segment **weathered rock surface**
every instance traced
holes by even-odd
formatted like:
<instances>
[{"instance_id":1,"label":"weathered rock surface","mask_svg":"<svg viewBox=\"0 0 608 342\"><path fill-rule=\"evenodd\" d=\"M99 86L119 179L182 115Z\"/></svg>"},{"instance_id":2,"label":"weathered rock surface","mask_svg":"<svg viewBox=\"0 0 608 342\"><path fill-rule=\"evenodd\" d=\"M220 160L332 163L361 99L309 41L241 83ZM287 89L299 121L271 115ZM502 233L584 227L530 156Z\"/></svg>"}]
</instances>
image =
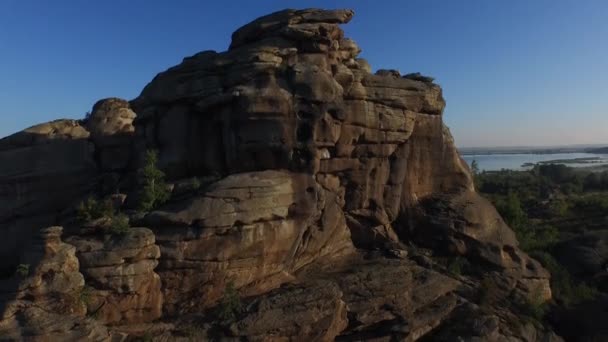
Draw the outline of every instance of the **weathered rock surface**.
<instances>
[{"instance_id":1,"label":"weathered rock surface","mask_svg":"<svg viewBox=\"0 0 608 342\"><path fill-rule=\"evenodd\" d=\"M12 277L1 281L0 288L2 299L2 314L0 322L0 328L8 338L18 340L24 339L34 341L69 340L74 341L84 339L95 341L109 340L109 335L106 328L99 323L85 317L86 309L81 297L84 284L84 277L79 271L79 266L74 247L61 241L62 227L49 227L41 230L39 236L21 253L20 266Z\"/></svg>"},{"instance_id":2,"label":"weathered rock surface","mask_svg":"<svg viewBox=\"0 0 608 342\"><path fill-rule=\"evenodd\" d=\"M335 195L327 191L308 174L282 171L265 171L231 175L209 186L205 192L150 213L144 218L144 223L155 231L161 250L161 262L158 271L162 278L167 309L170 313L196 310L214 303L222 294L227 282L234 282L237 287L248 287L251 294L269 290L281 283L292 279L291 273L316 259L345 253L354 250Z\"/></svg>"},{"instance_id":3,"label":"weathered rock surface","mask_svg":"<svg viewBox=\"0 0 608 342\"><path fill-rule=\"evenodd\" d=\"M420 202L420 206L408 211L402 220L407 221L408 237L439 252L468 256L501 268L505 276L510 279L511 286L516 287L530 297L540 296L548 300L551 296L551 289L549 283L550 274L536 261L517 248L518 243L514 234L487 200L470 191L466 191L455 195L440 195L427 198Z\"/></svg>"},{"instance_id":4,"label":"weathered rock surface","mask_svg":"<svg viewBox=\"0 0 608 342\"><path fill-rule=\"evenodd\" d=\"M135 115L129 108L128 102L116 99L106 99L98 102L94 107L91 116L85 126L82 121L70 120L58 120L34 126L0 140L0 230L13 239L0 241L0 269L15 263L14 257L27 241L36 235L38 227L56 223L58 214L67 207L74 204L75 200L95 190L102 170L125 170L131 157L130 149L132 142L133 127L131 123ZM112 192L117 186L112 185Z\"/></svg>"},{"instance_id":5,"label":"weathered rock surface","mask_svg":"<svg viewBox=\"0 0 608 342\"><path fill-rule=\"evenodd\" d=\"M86 123L86 126L97 149L97 157L100 168L105 171L112 171L123 170L128 167L132 157L132 137L135 129L132 123L136 116L135 112L131 110L127 101L116 98L110 98L98 101L93 107L92 111Z\"/></svg>"},{"instance_id":6,"label":"weathered rock surface","mask_svg":"<svg viewBox=\"0 0 608 342\"><path fill-rule=\"evenodd\" d=\"M68 288L86 290L88 301L67 313L51 307L49 315L71 317L59 323L40 324L34 335L40 336L48 326L59 339L72 340L109 337L101 323L115 332L114 339L154 331L162 341L186 336L183 320L205 322L196 332L207 338L266 340L339 340L412 341L444 335L496 341L539 340L551 333L525 325L516 332L506 326L508 320L520 320L511 308L501 304L480 309L476 302L482 278L489 274L498 280L497 303L511 295L551 297L547 271L518 248L515 236L489 203L475 193L472 178L441 118L445 104L441 89L430 77L385 69L372 74L370 65L358 56L360 49L338 26L352 20L352 10L285 10L258 19L234 32L228 52L202 51L155 77L135 100L106 99L97 103L86 122L60 121L39 125L0 141L0 228L10 236L3 251L7 257L25 247L42 223L64 222L70 236L50 249L66 251L65 261L53 274L69 274ZM88 195L105 196L121 191L129 195L114 202L141 228L131 228L125 237L112 236L77 226L69 209ZM149 148L159 151L159 166L168 175L173 198L151 212L137 214L129 211L139 189L133 171ZM233 322L219 322L213 315L230 284L244 297L245 310L236 313ZM458 256L471 261L478 268L473 275L455 275L437 260ZM8 315L0 322L22 336L21 325ZM7 293L6 302L23 300L25 289ZM158 319L167 323L165 331L144 328ZM15 317L29 312L30 308L12 306ZM49 261L45 258L31 263L37 269ZM96 315L97 323L82 318L85 313ZM5 270L20 262L6 258ZM48 281L41 276L20 285ZM415 245L430 248L423 254ZM459 322L460 330L448 330Z\"/></svg>"},{"instance_id":7,"label":"weathered rock surface","mask_svg":"<svg viewBox=\"0 0 608 342\"><path fill-rule=\"evenodd\" d=\"M154 271L160 255L160 249L155 243L155 235L147 228L130 228L129 234L123 237L117 237L108 235L98 236L72 236L66 241L76 247L80 268L86 280L87 286L87 311L95 314L98 320L106 324L121 324L146 322L161 318L163 296L161 292L161 284L160 277Z\"/></svg>"}]
</instances>

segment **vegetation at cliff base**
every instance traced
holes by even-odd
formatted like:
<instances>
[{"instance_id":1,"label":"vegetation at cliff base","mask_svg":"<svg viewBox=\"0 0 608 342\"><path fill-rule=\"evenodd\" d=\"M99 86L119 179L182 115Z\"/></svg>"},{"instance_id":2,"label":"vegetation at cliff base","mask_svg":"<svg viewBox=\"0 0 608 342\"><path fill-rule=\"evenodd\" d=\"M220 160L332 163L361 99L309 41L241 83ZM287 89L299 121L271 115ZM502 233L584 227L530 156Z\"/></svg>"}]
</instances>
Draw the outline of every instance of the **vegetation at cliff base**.
<instances>
[{"instance_id":1,"label":"vegetation at cliff base","mask_svg":"<svg viewBox=\"0 0 608 342\"><path fill-rule=\"evenodd\" d=\"M511 171L483 172L478 174L475 179L478 190L486 197L490 199L503 218L516 233L521 248L539 261L551 274L551 286L554 298L558 304L567 307L595 298L598 293L592 279L581 279L572 275L558 260L560 256L557 246L564 242L591 231L604 228L604 218L608 212L608 181L605 185L601 179L608 179L608 173L594 173L561 165L548 164L536 166L531 171Z\"/></svg>"}]
</instances>

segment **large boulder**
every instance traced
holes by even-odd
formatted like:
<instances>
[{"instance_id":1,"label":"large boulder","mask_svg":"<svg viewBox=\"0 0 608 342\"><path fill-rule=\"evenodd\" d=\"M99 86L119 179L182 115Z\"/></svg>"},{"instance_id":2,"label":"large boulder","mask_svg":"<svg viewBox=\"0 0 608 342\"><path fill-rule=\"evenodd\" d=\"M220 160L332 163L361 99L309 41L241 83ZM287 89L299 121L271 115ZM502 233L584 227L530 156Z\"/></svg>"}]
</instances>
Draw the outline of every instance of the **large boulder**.
<instances>
[{"instance_id":1,"label":"large boulder","mask_svg":"<svg viewBox=\"0 0 608 342\"><path fill-rule=\"evenodd\" d=\"M125 100L117 98L109 98L98 101L94 106L86 122L86 126L91 135L91 139L95 144L98 151L98 159L102 170L110 171L123 170L128 166L132 156L132 139L135 129L132 123L136 116L135 112L130 109L129 103Z\"/></svg>"},{"instance_id":2,"label":"large boulder","mask_svg":"<svg viewBox=\"0 0 608 342\"><path fill-rule=\"evenodd\" d=\"M125 324L147 322L160 318L162 311L163 297L161 291L160 277L154 271L160 256L159 246L155 244L155 236L151 230L144 228L130 228L128 233L124 236L100 235L76 235L69 237L66 241L76 247L76 254L80 263L80 269L84 276L87 284L87 309L89 313L94 313L98 320L106 324Z\"/></svg>"},{"instance_id":3,"label":"large boulder","mask_svg":"<svg viewBox=\"0 0 608 342\"><path fill-rule=\"evenodd\" d=\"M474 327L460 335L502 340L533 340L537 330L533 326L513 334L503 327L505 321L519 319L506 307L479 308L474 302L480 278L490 273L500 282L502 292L550 298L547 272L517 247L517 239L490 204L476 194L469 168L460 157L442 116L445 105L441 87L427 76L383 69L373 74L370 65L358 56L361 50L339 27L353 18L352 10L284 10L258 19L234 32L228 52L202 51L157 75L132 102L112 98L99 101L85 121L59 121L37 126L0 141L0 229L16 237L0 245L8 266L18 263L16 251L26 245L42 223L66 220L72 247L54 244L49 250L64 249L70 274L81 279L77 286L88 291L87 311L113 330L144 335L146 325L160 318L173 323L193 316L207 323L207 336L259 340L419 340L447 327L472 312ZM88 195L107 195L98 184L106 178L129 197L118 195L117 207L136 225L125 238L113 237L78 226L68 208ZM167 176L172 199L149 213L128 211L140 189L133 172L149 150L158 150L158 165ZM73 311L61 322L38 320L37 337L48 329L69 339L90 339L96 330L83 323L81 311ZM214 316L205 314L227 298L229 289L247 298L245 307L225 329L216 332ZM462 276L450 271L434 257L463 257L479 265L474 276ZM46 283L48 274L22 284ZM12 312L39 314L16 307ZM424 254L415 245L430 248Z\"/></svg>"},{"instance_id":4,"label":"large boulder","mask_svg":"<svg viewBox=\"0 0 608 342\"><path fill-rule=\"evenodd\" d=\"M262 222L273 221L262 231L275 231L277 225L289 225L279 230L286 235L265 237L265 245L255 248L259 258L266 254L265 272L254 272L261 278L277 273L276 250L282 260L293 243L299 243L298 236L320 217L318 212L332 212L331 216L316 222L317 230L326 234L347 227L355 247L368 249L394 247L413 237L429 233L431 240L453 240L458 254L482 258L512 273L513 286L540 288L544 298L550 297L547 271L518 248L514 234L490 205L475 194L470 170L457 152L453 138L441 119L445 104L441 88L428 77L417 74L403 76L396 70L381 70L372 75L368 63L356 57L360 50L354 41L345 38L339 24L350 21L352 11L286 10L260 18L235 32L230 49L221 53L206 51L184 59L182 63L158 74L130 104L139 115L135 122L139 155L146 149L158 149L160 164L170 178L226 176L213 187L229 183L233 189L251 189L249 178L234 174L255 174L267 170L283 170L297 176L296 189L312 196L304 201L292 201L293 209L288 210L278 190L262 190L276 193L274 202L255 200L264 205L253 213L249 211L254 205L235 190L214 195L210 193L147 216L155 227L190 227L182 233L172 229L170 241L176 241L175 235L198 236L221 227L223 235L234 236L234 227L255 225L258 232ZM188 257L190 265L199 258L224 262L230 253L210 247L185 250L201 255ZM429 212L429 208L445 203L450 213ZM289 211L303 212L310 220L292 220ZM241 287L254 280L236 281ZM238 238L239 244L249 245L250 241ZM320 256L314 251L308 263ZM458 225L450 223L451 216L457 218ZM429 219L435 228L427 229ZM190 231L194 225L204 229ZM222 198L230 193L230 202Z\"/></svg>"},{"instance_id":5,"label":"large boulder","mask_svg":"<svg viewBox=\"0 0 608 342\"><path fill-rule=\"evenodd\" d=\"M266 171L231 175L211 185L202 193L151 212L144 218L143 223L152 228L162 251L158 272L162 278L167 312L172 313L194 311L213 304L221 297L227 284L231 282L251 294L267 291L286 281L293 280L293 272L318 258L344 254L353 249L344 221L344 217L334 196L315 181L311 175L281 171Z\"/></svg>"},{"instance_id":6,"label":"large boulder","mask_svg":"<svg viewBox=\"0 0 608 342\"><path fill-rule=\"evenodd\" d=\"M62 227L50 227L40 230L39 234L19 255L20 264L11 278L0 279L0 296L2 300L0 323L0 328L3 332L3 337L12 340L45 341L55 340L74 341L80 340L103 341L109 340L110 336L106 328L98 322L86 317L86 305L83 300L84 277L79 271L79 263L75 254L76 248L61 241Z\"/></svg>"}]
</instances>

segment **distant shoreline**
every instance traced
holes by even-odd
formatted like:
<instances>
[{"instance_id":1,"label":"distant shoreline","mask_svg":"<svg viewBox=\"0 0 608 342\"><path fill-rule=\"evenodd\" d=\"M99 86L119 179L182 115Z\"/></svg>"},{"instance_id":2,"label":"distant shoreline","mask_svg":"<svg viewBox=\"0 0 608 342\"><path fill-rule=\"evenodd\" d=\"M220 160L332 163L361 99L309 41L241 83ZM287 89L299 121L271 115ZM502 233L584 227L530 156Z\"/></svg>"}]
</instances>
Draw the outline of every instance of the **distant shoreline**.
<instances>
[{"instance_id":1,"label":"distant shoreline","mask_svg":"<svg viewBox=\"0 0 608 342\"><path fill-rule=\"evenodd\" d=\"M501 155L524 154L553 154L576 153L608 154L608 148L603 145L590 146L555 147L538 148L534 147L516 147L510 148L506 147L486 148L460 148L458 149L461 155Z\"/></svg>"}]
</instances>

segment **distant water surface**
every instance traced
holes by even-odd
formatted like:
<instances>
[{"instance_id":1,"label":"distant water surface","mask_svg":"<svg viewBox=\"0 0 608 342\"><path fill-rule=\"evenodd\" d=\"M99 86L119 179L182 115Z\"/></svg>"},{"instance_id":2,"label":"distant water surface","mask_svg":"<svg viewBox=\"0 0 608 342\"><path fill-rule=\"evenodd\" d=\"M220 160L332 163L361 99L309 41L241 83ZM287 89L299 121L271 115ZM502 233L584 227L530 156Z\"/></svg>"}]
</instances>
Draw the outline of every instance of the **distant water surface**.
<instances>
[{"instance_id":1,"label":"distant water surface","mask_svg":"<svg viewBox=\"0 0 608 342\"><path fill-rule=\"evenodd\" d=\"M604 165L608 165L608 155L604 154L580 153L556 153L554 154L502 154L464 155L463 158L470 166L473 160L476 160L480 171L495 171L503 169L518 170L526 170L531 168L531 166L525 167L521 165L527 163L536 163L545 161L558 160L569 160L581 158L598 158L600 159L584 163L562 163L572 167L587 167Z\"/></svg>"}]
</instances>

